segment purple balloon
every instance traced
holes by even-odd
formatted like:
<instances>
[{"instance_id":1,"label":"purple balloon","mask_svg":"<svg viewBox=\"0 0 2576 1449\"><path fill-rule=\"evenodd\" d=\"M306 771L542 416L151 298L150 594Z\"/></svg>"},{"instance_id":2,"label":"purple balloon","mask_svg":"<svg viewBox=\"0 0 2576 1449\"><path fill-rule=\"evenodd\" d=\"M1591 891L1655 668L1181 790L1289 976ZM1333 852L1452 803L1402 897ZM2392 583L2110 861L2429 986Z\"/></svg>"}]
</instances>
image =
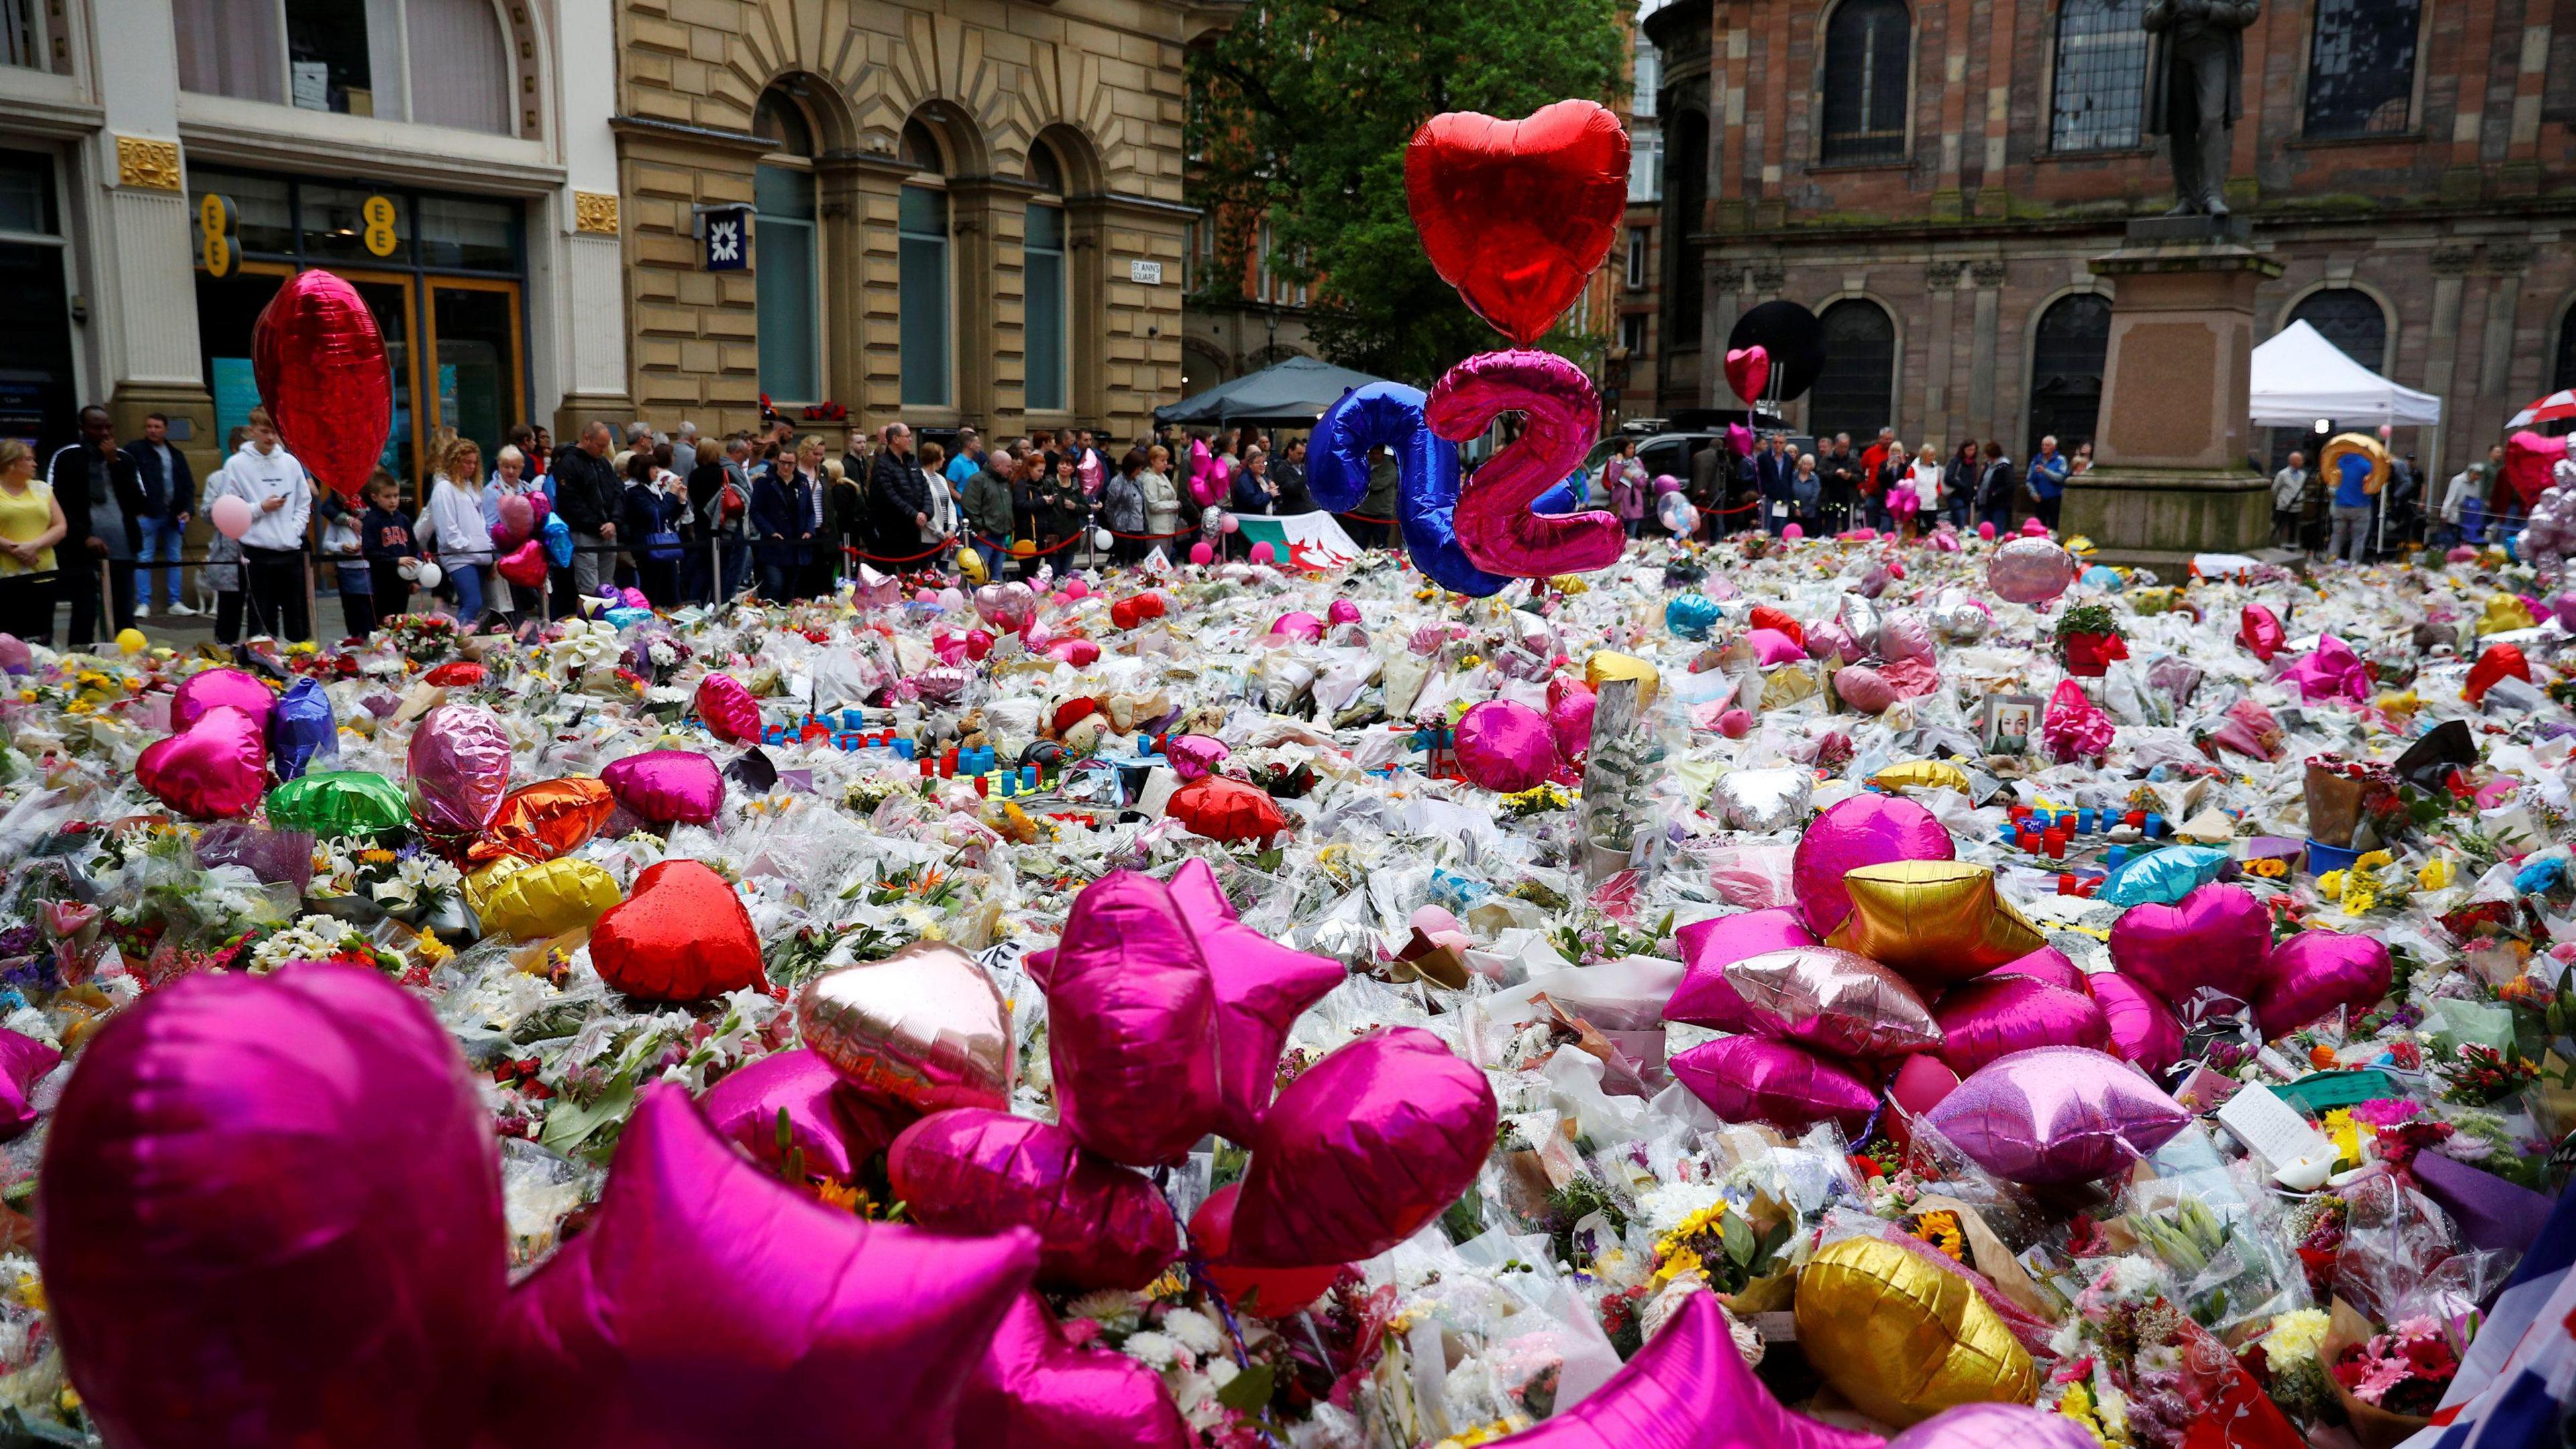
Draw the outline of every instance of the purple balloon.
<instances>
[{"instance_id":1,"label":"purple balloon","mask_svg":"<svg viewBox=\"0 0 2576 1449\"><path fill-rule=\"evenodd\" d=\"M208 711L219 706L230 706L248 713L264 732L279 695L256 676L238 668L216 667L196 673L180 683L173 696L170 719L173 732L184 732Z\"/></svg>"},{"instance_id":2,"label":"purple balloon","mask_svg":"<svg viewBox=\"0 0 2576 1449\"><path fill-rule=\"evenodd\" d=\"M2205 986L2248 1005L2255 1001L2265 977L2271 943L2270 916L2261 902L2245 886L2212 883L2195 888L2176 905L2148 903L2131 907L2114 921L2108 945L2115 967L2178 1006Z\"/></svg>"},{"instance_id":3,"label":"purple balloon","mask_svg":"<svg viewBox=\"0 0 2576 1449\"><path fill-rule=\"evenodd\" d=\"M1201 943L1216 991L1222 1114L1217 1129L1237 1144L1249 1143L1275 1092L1278 1061L1290 1029L1300 1015L1348 978L1346 969L1335 959L1296 951L1241 923L1204 859L1191 858L1174 873L1168 888L1193 936Z\"/></svg>"},{"instance_id":4,"label":"purple balloon","mask_svg":"<svg viewBox=\"0 0 2576 1449\"><path fill-rule=\"evenodd\" d=\"M2119 972L2098 973L2088 978L2095 1001L2103 1011L2110 1038L2108 1050L2151 1073L2161 1073L2180 1059L2186 1037L2172 1009L2151 990Z\"/></svg>"},{"instance_id":5,"label":"purple balloon","mask_svg":"<svg viewBox=\"0 0 2576 1449\"><path fill-rule=\"evenodd\" d=\"M1955 848L1948 831L1926 807L1903 797L1860 794L1834 804L1808 825L1793 856L1792 875L1801 914L1818 937L1829 936L1850 912L1850 900L1842 877L1856 867L1909 860L1954 860Z\"/></svg>"},{"instance_id":6,"label":"purple balloon","mask_svg":"<svg viewBox=\"0 0 2576 1449\"><path fill-rule=\"evenodd\" d=\"M2104 1052L2073 1046L2047 1046L2007 1055L1982 1067L1926 1114L1930 1123L1979 1166L2009 1181L2027 1184L2055 1184L2096 1180L2124 1170L2174 1136L2191 1120L2190 1113L2133 1067Z\"/></svg>"},{"instance_id":7,"label":"purple balloon","mask_svg":"<svg viewBox=\"0 0 2576 1449\"><path fill-rule=\"evenodd\" d=\"M1943 1063L1964 1079L1989 1062L2018 1051L2044 1046L2080 1046L2102 1050L2110 1039L2103 1011L2090 997L2031 977L1996 975L1967 982L1944 993L1934 1011L1944 1040L1938 1053Z\"/></svg>"},{"instance_id":8,"label":"purple balloon","mask_svg":"<svg viewBox=\"0 0 2576 1449\"><path fill-rule=\"evenodd\" d=\"M1988 981L2007 976L2031 978L2083 996L2092 994L2086 974L2058 949L2044 946L1997 968L1977 980Z\"/></svg>"},{"instance_id":9,"label":"purple balloon","mask_svg":"<svg viewBox=\"0 0 2576 1449\"><path fill-rule=\"evenodd\" d=\"M1725 968L1733 963L1772 951L1820 944L1793 910L1773 908L1695 922L1677 929L1674 936L1686 969L1683 979L1662 1013L1668 1022L1683 1022L1726 1031L1744 1030L1747 1019L1743 999L1726 979Z\"/></svg>"},{"instance_id":10,"label":"purple balloon","mask_svg":"<svg viewBox=\"0 0 2576 1449\"><path fill-rule=\"evenodd\" d=\"M2312 930L2291 937L2271 950L2256 1005L2258 1026L2267 1039L2281 1037L2321 1019L2340 1007L2364 1013L2388 993L2393 979L2392 959L2386 945L2367 936Z\"/></svg>"},{"instance_id":11,"label":"purple balloon","mask_svg":"<svg viewBox=\"0 0 2576 1449\"><path fill-rule=\"evenodd\" d=\"M2061 1414L2019 1404L1985 1402L1957 1405L1904 1431L1888 1441L1888 1449L2101 1449L2098 1441L2075 1421Z\"/></svg>"},{"instance_id":12,"label":"purple balloon","mask_svg":"<svg viewBox=\"0 0 2576 1449\"><path fill-rule=\"evenodd\" d=\"M1852 1070L1802 1046L1760 1037L1734 1036L1710 1041L1674 1056L1668 1064L1672 1074L1726 1122L1764 1122L1787 1132L1802 1132L1818 1122L1832 1119L1848 1133L1860 1130L1877 1106L1877 1094Z\"/></svg>"},{"instance_id":13,"label":"purple balloon","mask_svg":"<svg viewBox=\"0 0 2576 1449\"><path fill-rule=\"evenodd\" d=\"M965 1382L958 1366L977 1357L1028 1284L1038 1256L1034 1235L1017 1228L999 1237L963 1240L865 1220L818 1202L751 1165L712 1129L677 1085L648 1086L625 1129L594 1222L512 1293L501 1325L505 1352L490 1437L511 1449L761 1449L777 1446L906 1446L950 1443Z\"/></svg>"},{"instance_id":14,"label":"purple balloon","mask_svg":"<svg viewBox=\"0 0 2576 1449\"><path fill-rule=\"evenodd\" d=\"M1084 1146L1113 1161L1148 1167L1178 1161L1223 1115L1216 990L1202 950L1168 887L1138 872L1121 870L1096 880L1077 896L1059 944L1040 970L1049 1005L1050 1053L1060 1123Z\"/></svg>"},{"instance_id":15,"label":"purple balloon","mask_svg":"<svg viewBox=\"0 0 2576 1449\"><path fill-rule=\"evenodd\" d=\"M2018 604L2043 604L2064 592L2079 576L2082 566L2071 552L2046 537L2020 537L2001 544L1988 561L1988 585L2001 597Z\"/></svg>"},{"instance_id":16,"label":"purple balloon","mask_svg":"<svg viewBox=\"0 0 2576 1449\"><path fill-rule=\"evenodd\" d=\"M1456 751L1461 772L1474 785L1500 793L1518 793L1546 782L1558 764L1557 742L1545 716L1527 705L1505 700L1489 700L1470 707L1458 721L1455 729Z\"/></svg>"},{"instance_id":17,"label":"purple balloon","mask_svg":"<svg viewBox=\"0 0 2576 1449\"><path fill-rule=\"evenodd\" d=\"M1254 1268L1323 1266L1369 1258L1403 1241L1442 1213L1473 1184L1495 1140L1499 1108L1487 1078L1425 1029L1380 1027L1333 1051L1284 1089L1263 1118L1232 1224L1229 1258Z\"/></svg>"},{"instance_id":18,"label":"purple balloon","mask_svg":"<svg viewBox=\"0 0 2576 1449\"><path fill-rule=\"evenodd\" d=\"M1175 1408L1158 1374L1138 1360L1107 1348L1079 1347L1064 1341L1042 1298L1025 1293L1014 1302L969 1377L958 1413L956 1444L981 1449L1193 1449L1199 1441Z\"/></svg>"},{"instance_id":19,"label":"purple balloon","mask_svg":"<svg viewBox=\"0 0 2576 1449\"><path fill-rule=\"evenodd\" d=\"M698 1103L717 1132L773 1168L782 1162L778 1127L781 1111L788 1116L788 1147L801 1151L808 1173L849 1182L858 1166L886 1148L911 1120L911 1110L877 1103L846 1090L830 1065L810 1049L774 1052L723 1077Z\"/></svg>"},{"instance_id":20,"label":"purple balloon","mask_svg":"<svg viewBox=\"0 0 2576 1449\"><path fill-rule=\"evenodd\" d=\"M445 703L432 708L418 721L408 747L409 790L414 817L426 832L449 835L477 835L494 819L509 788L512 752L508 734L500 719L489 710L471 704Z\"/></svg>"},{"instance_id":21,"label":"purple balloon","mask_svg":"<svg viewBox=\"0 0 2576 1449\"><path fill-rule=\"evenodd\" d=\"M1777 950L1746 958L1725 968L1725 977L1745 1004L1747 1029L1766 1036L1846 1057L1893 1057L1941 1047L1942 1032L1921 995L1902 976L1866 957L1830 946L1816 945Z\"/></svg>"},{"instance_id":22,"label":"purple balloon","mask_svg":"<svg viewBox=\"0 0 2576 1449\"><path fill-rule=\"evenodd\" d=\"M71 1375L104 1437L140 1449L269 1449L290 1443L322 1449L429 1449L466 1442L486 1389L489 1339L506 1291L506 1242L492 1125L449 1035L420 1000L373 971L335 964L291 964L267 977L216 973L183 978L118 1013L85 1051L52 1121L38 1182L39 1262Z\"/></svg>"},{"instance_id":23,"label":"purple balloon","mask_svg":"<svg viewBox=\"0 0 2576 1449\"><path fill-rule=\"evenodd\" d=\"M652 824L706 824L714 820L724 798L724 778L710 758L698 752L666 749L644 752L614 761L600 771L600 778L620 805L636 816Z\"/></svg>"},{"instance_id":24,"label":"purple balloon","mask_svg":"<svg viewBox=\"0 0 2576 1449\"><path fill-rule=\"evenodd\" d=\"M1890 662L1919 658L1928 659L1934 657L1935 649L1931 628L1921 614L1911 609L1896 609L1887 613L1881 623L1878 640L1879 653Z\"/></svg>"},{"instance_id":25,"label":"purple balloon","mask_svg":"<svg viewBox=\"0 0 2576 1449\"><path fill-rule=\"evenodd\" d=\"M1043 1287L1072 1293L1105 1288L1139 1289L1151 1283L1179 1252L1178 1227L1169 1205L1144 1175L1087 1154L1062 1127L987 1109L963 1108L931 1114L904 1131L889 1150L888 1173L895 1192L918 1224L938 1233L983 1237L1019 1225L1038 1232L1041 1251L1037 1281Z\"/></svg>"}]
</instances>

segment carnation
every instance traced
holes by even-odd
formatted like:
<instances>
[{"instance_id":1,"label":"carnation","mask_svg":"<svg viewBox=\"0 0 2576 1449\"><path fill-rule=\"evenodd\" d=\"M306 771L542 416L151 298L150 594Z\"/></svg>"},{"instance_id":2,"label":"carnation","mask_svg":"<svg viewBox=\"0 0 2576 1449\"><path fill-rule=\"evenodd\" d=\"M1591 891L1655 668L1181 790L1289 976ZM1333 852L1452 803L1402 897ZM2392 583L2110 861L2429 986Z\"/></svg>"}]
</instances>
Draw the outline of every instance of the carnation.
<instances>
[{"instance_id":1,"label":"carnation","mask_svg":"<svg viewBox=\"0 0 2576 1449\"><path fill-rule=\"evenodd\" d=\"M1225 1346L1223 1334L1216 1323L1205 1315L1193 1309L1182 1307L1172 1309L1163 1319L1160 1325L1161 1331L1197 1355L1204 1357L1220 1353Z\"/></svg>"},{"instance_id":2,"label":"carnation","mask_svg":"<svg viewBox=\"0 0 2576 1449\"><path fill-rule=\"evenodd\" d=\"M2260 1340L2268 1365L2275 1373L2286 1372L2295 1365L2312 1361L2329 1326L2330 1316L2325 1311L2311 1308L2291 1311L2278 1316Z\"/></svg>"},{"instance_id":3,"label":"carnation","mask_svg":"<svg viewBox=\"0 0 2576 1449\"><path fill-rule=\"evenodd\" d=\"M1162 1370L1172 1368L1181 1356L1181 1347L1174 1339L1160 1332L1145 1330L1130 1335L1121 1346L1123 1352L1152 1368Z\"/></svg>"},{"instance_id":4,"label":"carnation","mask_svg":"<svg viewBox=\"0 0 2576 1449\"><path fill-rule=\"evenodd\" d=\"M1662 1183L1637 1194L1638 1216L1657 1235L1670 1232L1692 1218L1724 1202L1725 1194L1713 1183Z\"/></svg>"}]
</instances>

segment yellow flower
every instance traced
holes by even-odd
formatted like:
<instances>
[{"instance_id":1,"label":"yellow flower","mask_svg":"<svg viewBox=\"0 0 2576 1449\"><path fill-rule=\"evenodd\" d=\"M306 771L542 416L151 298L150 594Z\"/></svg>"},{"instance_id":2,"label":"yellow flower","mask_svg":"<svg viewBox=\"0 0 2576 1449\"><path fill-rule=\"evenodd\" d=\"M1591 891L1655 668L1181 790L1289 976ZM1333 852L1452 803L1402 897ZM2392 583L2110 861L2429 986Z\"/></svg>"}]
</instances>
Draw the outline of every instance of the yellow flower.
<instances>
[{"instance_id":1,"label":"yellow flower","mask_svg":"<svg viewBox=\"0 0 2576 1449\"><path fill-rule=\"evenodd\" d=\"M2112 1443L2095 1412L2089 1386L2078 1381L2067 1388L2058 1405L2058 1412L2083 1427L2100 1443L2107 1446Z\"/></svg>"},{"instance_id":2,"label":"yellow flower","mask_svg":"<svg viewBox=\"0 0 2576 1449\"><path fill-rule=\"evenodd\" d=\"M2278 1373L2312 1361L2330 1325L2330 1315L2322 1310L2310 1308L2287 1312L2275 1318L2271 1327L2259 1340L2270 1368Z\"/></svg>"},{"instance_id":3,"label":"yellow flower","mask_svg":"<svg viewBox=\"0 0 2576 1449\"><path fill-rule=\"evenodd\" d=\"M2455 867L2447 857L2435 857L2416 873L2418 887L2428 891L2444 889L2452 884L2456 876Z\"/></svg>"},{"instance_id":4,"label":"yellow flower","mask_svg":"<svg viewBox=\"0 0 2576 1449\"><path fill-rule=\"evenodd\" d=\"M42 1283L34 1274L21 1273L15 1281L15 1298L29 1309L39 1312L47 1311L48 1303Z\"/></svg>"},{"instance_id":5,"label":"yellow flower","mask_svg":"<svg viewBox=\"0 0 2576 1449\"><path fill-rule=\"evenodd\" d=\"M423 965L434 966L453 957L456 953L433 933L423 932L416 938L415 947Z\"/></svg>"},{"instance_id":6,"label":"yellow flower","mask_svg":"<svg viewBox=\"0 0 2576 1449\"><path fill-rule=\"evenodd\" d=\"M1701 1258L1693 1249L1681 1248L1667 1256L1664 1246L1659 1243L1657 1255L1659 1262L1652 1279L1658 1285L1666 1284L1683 1275L1699 1273L1703 1266Z\"/></svg>"},{"instance_id":7,"label":"yellow flower","mask_svg":"<svg viewBox=\"0 0 2576 1449\"><path fill-rule=\"evenodd\" d=\"M858 1210L863 1195L857 1187L825 1180L814 1183L814 1190L819 1201L826 1206L854 1213Z\"/></svg>"},{"instance_id":8,"label":"yellow flower","mask_svg":"<svg viewBox=\"0 0 2576 1449\"><path fill-rule=\"evenodd\" d=\"M2393 857L2390 852L2383 849L2368 852L2360 856L2355 863L2355 868L2364 871L2374 870L2393 864Z\"/></svg>"},{"instance_id":9,"label":"yellow flower","mask_svg":"<svg viewBox=\"0 0 2576 1449\"><path fill-rule=\"evenodd\" d=\"M2339 1168L2358 1167L2362 1161L2362 1136L2365 1127L2353 1118L2349 1109L2338 1109L2327 1114L2319 1124L2337 1150Z\"/></svg>"},{"instance_id":10,"label":"yellow flower","mask_svg":"<svg viewBox=\"0 0 2576 1449\"><path fill-rule=\"evenodd\" d=\"M2326 872L2318 877L2316 883L2320 894L2327 897L2339 897L2343 891L2345 872L2340 870Z\"/></svg>"},{"instance_id":11,"label":"yellow flower","mask_svg":"<svg viewBox=\"0 0 2576 1449\"><path fill-rule=\"evenodd\" d=\"M1956 1262L1966 1263L1967 1245L1960 1219L1956 1213L1946 1210L1935 1210L1921 1213L1916 1220L1915 1235Z\"/></svg>"},{"instance_id":12,"label":"yellow flower","mask_svg":"<svg viewBox=\"0 0 2576 1449\"><path fill-rule=\"evenodd\" d=\"M396 858L394 851L378 848L361 849L358 858L362 863L377 865L392 863Z\"/></svg>"}]
</instances>

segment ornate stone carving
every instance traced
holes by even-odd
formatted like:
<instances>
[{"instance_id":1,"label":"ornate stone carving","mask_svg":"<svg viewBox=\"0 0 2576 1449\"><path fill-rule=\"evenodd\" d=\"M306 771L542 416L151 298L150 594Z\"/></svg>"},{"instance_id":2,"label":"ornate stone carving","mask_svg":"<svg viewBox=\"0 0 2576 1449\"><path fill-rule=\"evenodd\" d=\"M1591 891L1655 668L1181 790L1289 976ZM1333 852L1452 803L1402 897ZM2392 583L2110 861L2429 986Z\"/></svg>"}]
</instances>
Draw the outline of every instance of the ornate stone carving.
<instances>
[{"instance_id":1,"label":"ornate stone carving","mask_svg":"<svg viewBox=\"0 0 2576 1449\"><path fill-rule=\"evenodd\" d=\"M2529 263L2533 255L2533 249L2529 244L2517 242L2488 243L2485 252L2488 268L2499 273L2517 272Z\"/></svg>"},{"instance_id":2,"label":"ornate stone carving","mask_svg":"<svg viewBox=\"0 0 2576 1449\"><path fill-rule=\"evenodd\" d=\"M1978 287L1995 288L2003 285L2007 276L2007 265L1999 259L1975 262L1969 272Z\"/></svg>"},{"instance_id":3,"label":"ornate stone carving","mask_svg":"<svg viewBox=\"0 0 2576 1449\"><path fill-rule=\"evenodd\" d=\"M1748 272L1749 284L1752 291L1763 294L1776 294L1785 287L1786 275L1784 266L1777 262L1758 262L1751 265Z\"/></svg>"},{"instance_id":4,"label":"ornate stone carving","mask_svg":"<svg viewBox=\"0 0 2576 1449\"><path fill-rule=\"evenodd\" d=\"M183 189L179 147L177 142L120 135L116 137L119 187L177 193Z\"/></svg>"},{"instance_id":5,"label":"ornate stone carving","mask_svg":"<svg viewBox=\"0 0 2576 1449\"><path fill-rule=\"evenodd\" d=\"M2449 245L2435 248L2430 255L2430 269L2437 275L2461 275L2470 268L2476 257L2475 248L2469 246Z\"/></svg>"},{"instance_id":6,"label":"ornate stone carving","mask_svg":"<svg viewBox=\"0 0 2576 1449\"><path fill-rule=\"evenodd\" d=\"M616 194L575 191L575 231L584 234L616 235L620 232L619 198Z\"/></svg>"},{"instance_id":7,"label":"ornate stone carving","mask_svg":"<svg viewBox=\"0 0 2576 1449\"><path fill-rule=\"evenodd\" d=\"M1967 263L1955 260L1937 260L1926 265L1925 273L1927 285L1934 290L1954 289L1958 286Z\"/></svg>"}]
</instances>

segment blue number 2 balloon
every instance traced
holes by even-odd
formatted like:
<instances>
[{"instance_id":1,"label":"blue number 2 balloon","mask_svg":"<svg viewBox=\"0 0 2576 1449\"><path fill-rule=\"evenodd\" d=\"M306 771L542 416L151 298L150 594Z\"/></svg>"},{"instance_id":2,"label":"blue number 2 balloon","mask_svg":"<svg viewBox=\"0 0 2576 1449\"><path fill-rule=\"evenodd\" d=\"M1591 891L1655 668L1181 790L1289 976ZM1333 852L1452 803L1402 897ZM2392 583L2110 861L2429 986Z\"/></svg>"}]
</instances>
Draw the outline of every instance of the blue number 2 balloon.
<instances>
[{"instance_id":1,"label":"blue number 2 balloon","mask_svg":"<svg viewBox=\"0 0 2576 1449\"><path fill-rule=\"evenodd\" d=\"M1311 438L1307 485L1317 508L1343 514L1359 506L1367 491L1369 453L1378 446L1393 449L1401 480L1398 522L1408 552L1417 569L1446 589L1472 597L1491 597L1513 579L1487 572L1470 562L1456 535L1453 519L1461 483L1458 445L1431 432L1425 416L1426 395L1422 391L1394 382L1375 382L1350 391L1320 417ZM1581 506L1572 478L1539 498L1531 507L1538 513L1572 512Z\"/></svg>"}]
</instances>

